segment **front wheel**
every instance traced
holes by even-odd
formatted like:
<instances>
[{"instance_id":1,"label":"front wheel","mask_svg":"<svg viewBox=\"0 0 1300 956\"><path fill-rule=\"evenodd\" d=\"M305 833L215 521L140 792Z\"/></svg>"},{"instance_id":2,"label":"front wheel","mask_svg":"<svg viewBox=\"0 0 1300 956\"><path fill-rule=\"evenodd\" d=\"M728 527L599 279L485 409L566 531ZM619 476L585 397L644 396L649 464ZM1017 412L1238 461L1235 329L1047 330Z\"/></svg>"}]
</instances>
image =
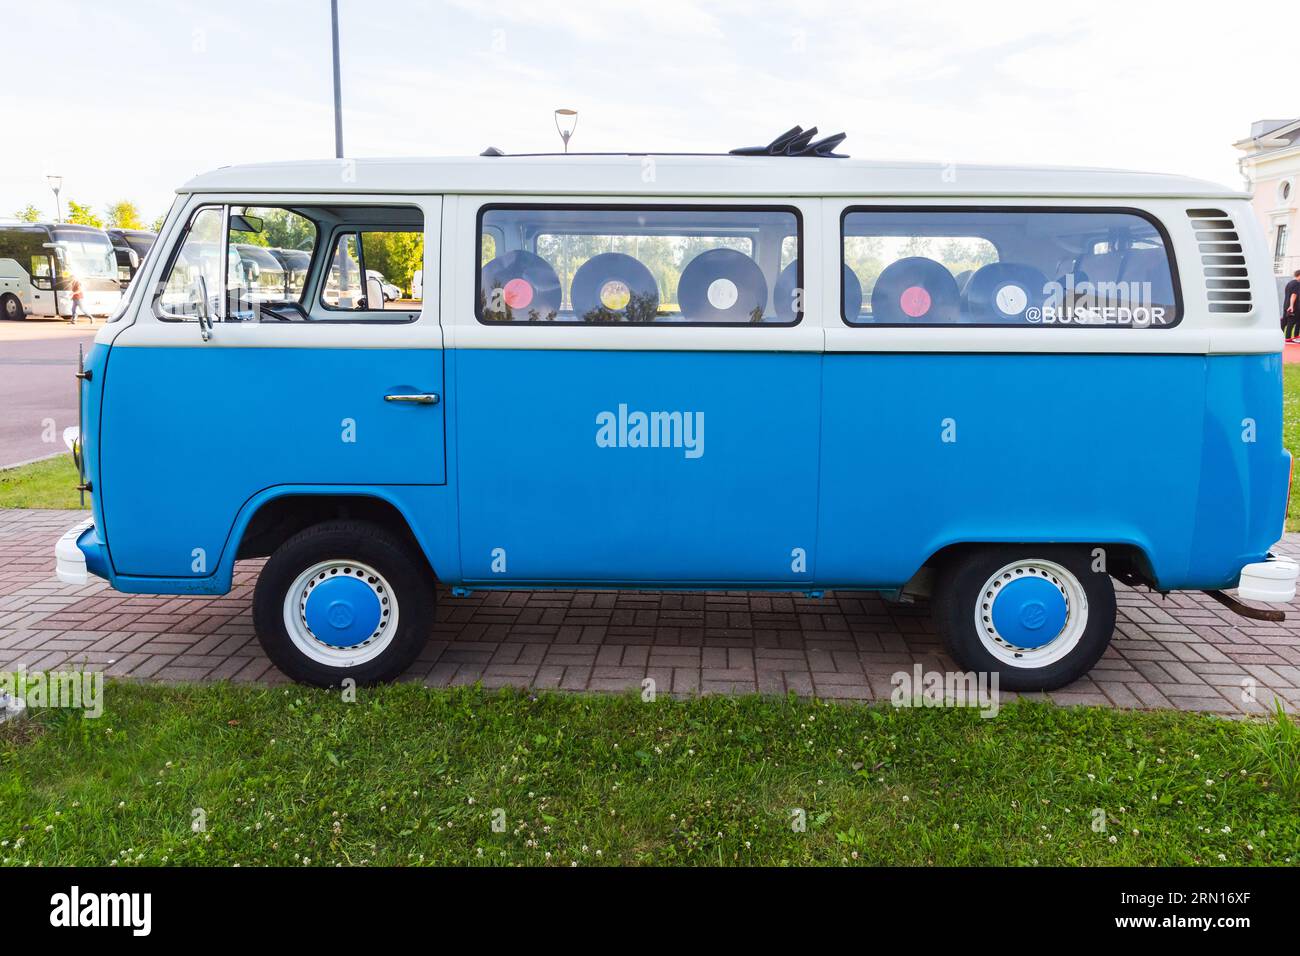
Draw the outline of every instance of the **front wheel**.
<instances>
[{"instance_id":1,"label":"front wheel","mask_svg":"<svg viewBox=\"0 0 1300 956\"><path fill-rule=\"evenodd\" d=\"M963 553L940 570L933 607L935 624L951 656L964 668L980 672L998 672L1000 688L1018 691L1054 690L1085 675L1103 654L1114 632L1116 607L1113 584L1105 570L1093 570L1091 553L1087 548L1071 546L989 546Z\"/></svg>"},{"instance_id":2,"label":"front wheel","mask_svg":"<svg viewBox=\"0 0 1300 956\"><path fill-rule=\"evenodd\" d=\"M25 312L21 302L18 297L12 294L6 294L0 297L0 318L7 320L17 320L25 317Z\"/></svg>"},{"instance_id":3,"label":"front wheel","mask_svg":"<svg viewBox=\"0 0 1300 956\"><path fill-rule=\"evenodd\" d=\"M335 686L348 677L363 685L391 680L409 668L425 644L434 622L435 591L425 559L412 545L378 525L360 521L336 520L315 525L290 538L269 558L258 579L253 600L254 625L261 644L275 665L293 680L318 686Z\"/></svg>"}]
</instances>

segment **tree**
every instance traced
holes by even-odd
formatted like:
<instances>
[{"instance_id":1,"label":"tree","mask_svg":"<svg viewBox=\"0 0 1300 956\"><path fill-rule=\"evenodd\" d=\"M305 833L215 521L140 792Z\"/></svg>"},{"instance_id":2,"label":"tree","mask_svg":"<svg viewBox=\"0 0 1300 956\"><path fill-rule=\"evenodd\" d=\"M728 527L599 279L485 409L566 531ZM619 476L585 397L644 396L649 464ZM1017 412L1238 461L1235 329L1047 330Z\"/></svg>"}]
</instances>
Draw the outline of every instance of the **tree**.
<instances>
[{"instance_id":1,"label":"tree","mask_svg":"<svg viewBox=\"0 0 1300 956\"><path fill-rule=\"evenodd\" d=\"M144 229L144 224L138 209L131 201L121 200L106 207L106 217L108 226L124 229Z\"/></svg>"},{"instance_id":2,"label":"tree","mask_svg":"<svg viewBox=\"0 0 1300 956\"><path fill-rule=\"evenodd\" d=\"M38 222L42 219L42 215L39 209L29 202L25 207L14 214L16 218L22 221L31 223Z\"/></svg>"},{"instance_id":3,"label":"tree","mask_svg":"<svg viewBox=\"0 0 1300 956\"><path fill-rule=\"evenodd\" d=\"M68 223L92 226L103 228L103 222L93 211L90 206L79 203L69 198L67 205L68 213L66 219Z\"/></svg>"},{"instance_id":4,"label":"tree","mask_svg":"<svg viewBox=\"0 0 1300 956\"><path fill-rule=\"evenodd\" d=\"M160 233L166 218L166 213L162 213L155 218L150 228L154 233Z\"/></svg>"},{"instance_id":5,"label":"tree","mask_svg":"<svg viewBox=\"0 0 1300 956\"><path fill-rule=\"evenodd\" d=\"M362 247L367 269L377 270L389 281L401 288L406 295L410 293L413 273L423 266L424 242L422 232L402 232L364 232L362 238Z\"/></svg>"}]
</instances>

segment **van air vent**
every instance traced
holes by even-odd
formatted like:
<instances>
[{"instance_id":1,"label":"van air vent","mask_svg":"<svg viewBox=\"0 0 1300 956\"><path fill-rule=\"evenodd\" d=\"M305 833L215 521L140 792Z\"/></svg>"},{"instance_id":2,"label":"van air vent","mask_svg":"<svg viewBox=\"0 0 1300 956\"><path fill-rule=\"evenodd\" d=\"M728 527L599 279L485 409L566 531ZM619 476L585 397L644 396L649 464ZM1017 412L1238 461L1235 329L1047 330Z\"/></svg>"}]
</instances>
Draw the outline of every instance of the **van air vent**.
<instances>
[{"instance_id":1,"label":"van air vent","mask_svg":"<svg viewBox=\"0 0 1300 956\"><path fill-rule=\"evenodd\" d=\"M1209 312L1214 313L1249 313L1253 307L1244 251L1231 217L1221 209L1188 209L1187 213L1192 222L1205 276Z\"/></svg>"}]
</instances>

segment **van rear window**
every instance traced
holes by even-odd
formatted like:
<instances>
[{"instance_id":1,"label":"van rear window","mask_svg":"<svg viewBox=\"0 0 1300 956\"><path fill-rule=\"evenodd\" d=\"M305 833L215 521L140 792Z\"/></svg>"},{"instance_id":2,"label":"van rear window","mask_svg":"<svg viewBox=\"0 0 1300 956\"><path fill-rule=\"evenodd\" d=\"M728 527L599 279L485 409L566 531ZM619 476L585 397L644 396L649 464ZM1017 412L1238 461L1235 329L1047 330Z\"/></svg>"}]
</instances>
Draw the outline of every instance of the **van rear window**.
<instances>
[{"instance_id":1,"label":"van rear window","mask_svg":"<svg viewBox=\"0 0 1300 956\"><path fill-rule=\"evenodd\" d=\"M800 220L797 211L786 207L675 207L551 206L486 207L480 214L478 319L485 323L765 325L793 325L801 316Z\"/></svg>"},{"instance_id":2,"label":"van rear window","mask_svg":"<svg viewBox=\"0 0 1300 956\"><path fill-rule=\"evenodd\" d=\"M1181 316L1175 269L1164 230L1153 220L1131 210L1016 208L991 209L874 207L849 209L842 219L843 319L851 325L900 326L964 325L987 326L1158 328L1175 325Z\"/></svg>"}]
</instances>

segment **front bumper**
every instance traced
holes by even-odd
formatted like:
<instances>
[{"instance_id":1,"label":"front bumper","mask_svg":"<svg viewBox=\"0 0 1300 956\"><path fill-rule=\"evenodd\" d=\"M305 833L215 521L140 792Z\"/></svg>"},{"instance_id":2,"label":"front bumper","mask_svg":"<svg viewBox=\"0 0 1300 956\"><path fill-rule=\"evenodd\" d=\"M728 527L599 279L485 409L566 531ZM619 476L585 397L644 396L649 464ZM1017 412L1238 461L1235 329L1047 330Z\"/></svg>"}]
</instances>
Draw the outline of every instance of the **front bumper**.
<instances>
[{"instance_id":1,"label":"front bumper","mask_svg":"<svg viewBox=\"0 0 1300 956\"><path fill-rule=\"evenodd\" d=\"M1296 597L1297 579L1300 575L1300 564L1290 557L1271 555L1266 561L1249 564L1242 568L1238 588L1238 596L1243 600L1267 603L1289 603Z\"/></svg>"},{"instance_id":2,"label":"front bumper","mask_svg":"<svg viewBox=\"0 0 1300 956\"><path fill-rule=\"evenodd\" d=\"M78 539L93 526L93 520L89 519L70 529L62 535L55 547L56 573L60 581L67 584L84 585L88 583L89 577L86 557L78 545Z\"/></svg>"}]
</instances>

